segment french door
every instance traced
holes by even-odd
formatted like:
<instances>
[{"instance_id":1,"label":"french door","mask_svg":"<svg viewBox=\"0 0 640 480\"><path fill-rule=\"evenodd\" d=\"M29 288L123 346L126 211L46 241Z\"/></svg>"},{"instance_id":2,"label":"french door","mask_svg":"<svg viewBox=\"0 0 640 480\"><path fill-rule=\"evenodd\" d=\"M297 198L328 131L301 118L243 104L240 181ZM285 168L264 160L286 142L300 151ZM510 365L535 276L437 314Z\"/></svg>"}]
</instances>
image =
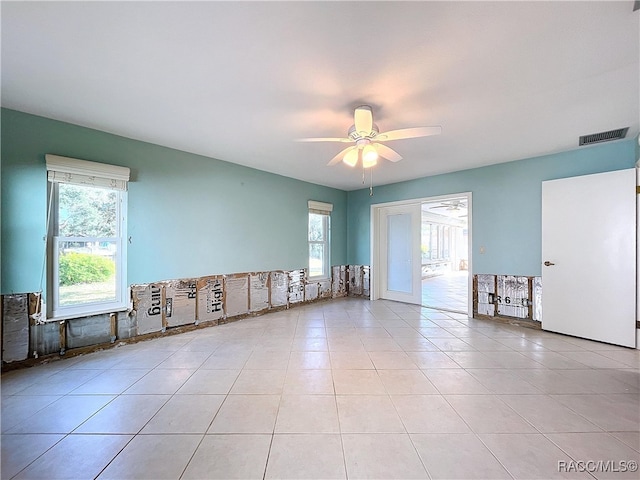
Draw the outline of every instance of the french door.
<instances>
[{"instance_id":1,"label":"french door","mask_svg":"<svg viewBox=\"0 0 640 480\"><path fill-rule=\"evenodd\" d=\"M421 260L420 239L421 217L420 203L390 206L379 209L379 259L378 266L380 270L380 285L379 298L415 304L421 304Z\"/></svg>"}]
</instances>

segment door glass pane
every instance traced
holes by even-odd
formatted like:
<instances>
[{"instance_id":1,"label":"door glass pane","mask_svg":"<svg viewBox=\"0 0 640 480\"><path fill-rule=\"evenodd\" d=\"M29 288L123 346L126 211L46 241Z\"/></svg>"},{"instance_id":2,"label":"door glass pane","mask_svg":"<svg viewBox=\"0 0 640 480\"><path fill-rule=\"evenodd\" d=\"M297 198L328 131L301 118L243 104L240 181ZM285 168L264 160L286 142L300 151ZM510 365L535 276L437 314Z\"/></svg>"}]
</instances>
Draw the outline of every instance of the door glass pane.
<instances>
[{"instance_id":1,"label":"door glass pane","mask_svg":"<svg viewBox=\"0 0 640 480\"><path fill-rule=\"evenodd\" d=\"M412 226L410 214L396 214L387 216L387 249L387 290L412 294Z\"/></svg>"},{"instance_id":2,"label":"door glass pane","mask_svg":"<svg viewBox=\"0 0 640 480\"><path fill-rule=\"evenodd\" d=\"M116 241L101 241L97 239L90 241L84 239L80 241L62 240L57 241L58 255L58 302L60 306L65 306L112 301L116 301L116 265L117 245Z\"/></svg>"}]
</instances>

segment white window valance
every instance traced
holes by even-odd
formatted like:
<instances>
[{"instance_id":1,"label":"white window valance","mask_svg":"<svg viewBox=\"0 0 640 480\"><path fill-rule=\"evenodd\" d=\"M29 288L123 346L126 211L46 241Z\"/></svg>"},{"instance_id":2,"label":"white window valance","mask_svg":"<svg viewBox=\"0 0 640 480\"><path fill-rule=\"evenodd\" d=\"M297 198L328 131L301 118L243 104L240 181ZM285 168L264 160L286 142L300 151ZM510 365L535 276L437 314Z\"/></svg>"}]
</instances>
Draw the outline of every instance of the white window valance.
<instances>
[{"instance_id":1,"label":"white window valance","mask_svg":"<svg viewBox=\"0 0 640 480\"><path fill-rule=\"evenodd\" d=\"M319 214L327 215L331 213L333 209L333 205L329 203L321 202L317 201L309 200L308 205L309 212Z\"/></svg>"},{"instance_id":2,"label":"white window valance","mask_svg":"<svg viewBox=\"0 0 640 480\"><path fill-rule=\"evenodd\" d=\"M45 157L48 176L48 181L62 183L68 183L93 186L118 190L126 190L130 176L130 168L65 157L46 153Z\"/></svg>"}]
</instances>

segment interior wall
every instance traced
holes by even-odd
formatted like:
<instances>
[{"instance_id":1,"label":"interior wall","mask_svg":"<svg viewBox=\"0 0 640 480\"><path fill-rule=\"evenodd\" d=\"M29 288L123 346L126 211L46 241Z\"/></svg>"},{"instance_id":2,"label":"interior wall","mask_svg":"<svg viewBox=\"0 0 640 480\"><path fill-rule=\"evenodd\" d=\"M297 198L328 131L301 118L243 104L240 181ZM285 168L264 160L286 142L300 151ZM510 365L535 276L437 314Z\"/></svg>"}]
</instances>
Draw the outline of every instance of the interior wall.
<instances>
[{"instance_id":1,"label":"interior wall","mask_svg":"<svg viewBox=\"0 0 640 480\"><path fill-rule=\"evenodd\" d=\"M2 170L1 174L2 293L39 291L43 261L47 200L47 181L44 155L48 153L132 168L128 202L128 284L144 283L171 279L249 271L290 270L306 267L308 260L307 225L308 199L331 203L335 206L331 218L331 264L346 264L346 192L296 180L209 158L3 108L1 114Z\"/></svg>"},{"instance_id":2,"label":"interior wall","mask_svg":"<svg viewBox=\"0 0 640 480\"><path fill-rule=\"evenodd\" d=\"M629 168L635 165L636 139L620 141L586 147L566 152L418 179L382 186L374 186L374 196L370 197L368 188L348 193L348 210L347 263L368 265L370 261L370 206L373 204L451 194L470 191L473 195L472 227L473 273L502 274L533 276L541 276L541 181ZM406 159L402 161L421 161Z\"/></svg>"}]
</instances>

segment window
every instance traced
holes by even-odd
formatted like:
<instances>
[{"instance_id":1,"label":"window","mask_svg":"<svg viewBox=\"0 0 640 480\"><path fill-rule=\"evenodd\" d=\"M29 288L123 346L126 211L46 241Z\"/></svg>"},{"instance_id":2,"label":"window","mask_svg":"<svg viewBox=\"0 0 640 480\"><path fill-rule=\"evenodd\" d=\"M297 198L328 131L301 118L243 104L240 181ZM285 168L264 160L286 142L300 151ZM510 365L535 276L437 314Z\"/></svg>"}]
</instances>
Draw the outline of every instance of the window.
<instances>
[{"instance_id":1,"label":"window","mask_svg":"<svg viewBox=\"0 0 640 480\"><path fill-rule=\"evenodd\" d=\"M309 200L308 234L309 256L309 278L328 278L330 275L330 214L333 208L332 204L313 201Z\"/></svg>"},{"instance_id":2,"label":"window","mask_svg":"<svg viewBox=\"0 0 640 480\"><path fill-rule=\"evenodd\" d=\"M48 266L47 301L49 318L65 318L109 312L126 308L127 303L126 260L126 217L128 168L107 165L51 155L46 155L50 198L48 214L49 226L47 262Z\"/></svg>"}]
</instances>

